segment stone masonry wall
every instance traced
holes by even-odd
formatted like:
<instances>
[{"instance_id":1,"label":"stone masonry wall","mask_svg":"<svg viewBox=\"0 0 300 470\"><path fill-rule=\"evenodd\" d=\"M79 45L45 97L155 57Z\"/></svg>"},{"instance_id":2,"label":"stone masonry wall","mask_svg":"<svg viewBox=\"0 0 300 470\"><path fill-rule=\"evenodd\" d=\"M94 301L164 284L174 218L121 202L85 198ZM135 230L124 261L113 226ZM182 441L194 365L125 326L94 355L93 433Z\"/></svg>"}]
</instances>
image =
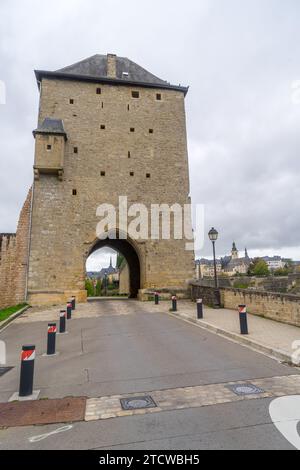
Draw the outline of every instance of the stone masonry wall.
<instances>
[{"instance_id":1,"label":"stone masonry wall","mask_svg":"<svg viewBox=\"0 0 300 470\"><path fill-rule=\"evenodd\" d=\"M21 212L16 234L0 235L0 308L16 305L25 301L26 297L26 283L28 264L28 246L29 240L30 214L32 191L30 190Z\"/></svg>"},{"instance_id":2,"label":"stone masonry wall","mask_svg":"<svg viewBox=\"0 0 300 470\"><path fill-rule=\"evenodd\" d=\"M143 202L148 209L151 204L189 204L189 181L184 94L173 90L159 90L162 98L159 102L156 98L158 90L149 88L87 83L72 81L43 79L42 84L39 121L49 117L63 120L68 139L65 148L63 182L54 175L42 175L35 183L32 218L31 246L29 270L29 300L35 303L48 303L62 301L71 294L84 300L85 262L96 240L96 227L100 219L96 214L97 207L104 202L118 207L120 196L128 196L128 206ZM194 278L194 252L185 250L186 240L153 240L141 239L136 242L137 251L141 265L141 289L172 287L187 288L187 282ZM140 92L140 98L135 100L132 96L132 89ZM96 94L97 87L101 87L101 94Z\"/></svg>"},{"instance_id":3,"label":"stone masonry wall","mask_svg":"<svg viewBox=\"0 0 300 470\"><path fill-rule=\"evenodd\" d=\"M224 308L233 309L237 310L239 305L247 305L247 312L277 321L300 327L300 296L259 291L228 288L220 288L221 303ZM204 304L211 305L213 296L215 290L211 287L200 286L196 283L191 286L192 290L192 297L194 301L198 298L203 298Z\"/></svg>"}]
</instances>

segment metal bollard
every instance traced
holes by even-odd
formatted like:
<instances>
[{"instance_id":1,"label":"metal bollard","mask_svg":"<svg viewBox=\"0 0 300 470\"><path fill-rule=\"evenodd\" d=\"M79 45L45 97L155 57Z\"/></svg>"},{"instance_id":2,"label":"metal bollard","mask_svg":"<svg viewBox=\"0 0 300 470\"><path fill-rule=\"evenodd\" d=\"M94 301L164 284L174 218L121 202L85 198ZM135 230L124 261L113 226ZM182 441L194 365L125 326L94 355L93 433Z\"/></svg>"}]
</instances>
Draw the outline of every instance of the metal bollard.
<instances>
[{"instance_id":1,"label":"metal bollard","mask_svg":"<svg viewBox=\"0 0 300 470\"><path fill-rule=\"evenodd\" d=\"M19 397L27 397L32 395L33 393L34 366L34 362L36 353L36 349L35 346L23 346L21 356L21 369L20 376Z\"/></svg>"},{"instance_id":2,"label":"metal bollard","mask_svg":"<svg viewBox=\"0 0 300 470\"><path fill-rule=\"evenodd\" d=\"M60 324L59 333L61 334L65 334L66 332L66 310L62 310L60 313Z\"/></svg>"},{"instance_id":3,"label":"metal bollard","mask_svg":"<svg viewBox=\"0 0 300 470\"><path fill-rule=\"evenodd\" d=\"M240 305L239 308L240 329L242 335L247 335L249 334L248 329L247 313L247 309L246 305Z\"/></svg>"},{"instance_id":4,"label":"metal bollard","mask_svg":"<svg viewBox=\"0 0 300 470\"><path fill-rule=\"evenodd\" d=\"M159 305L159 295L156 291L155 296L155 305Z\"/></svg>"},{"instance_id":5,"label":"metal bollard","mask_svg":"<svg viewBox=\"0 0 300 470\"><path fill-rule=\"evenodd\" d=\"M177 312L177 298L176 296L172 296L172 310L173 312Z\"/></svg>"},{"instance_id":6,"label":"metal bollard","mask_svg":"<svg viewBox=\"0 0 300 470\"><path fill-rule=\"evenodd\" d=\"M72 306L72 310L75 310L76 308L76 298L74 295L71 299Z\"/></svg>"},{"instance_id":7,"label":"metal bollard","mask_svg":"<svg viewBox=\"0 0 300 470\"><path fill-rule=\"evenodd\" d=\"M48 325L48 329L47 348L47 356L50 356L55 355L56 351L56 339L57 327L56 323L49 323Z\"/></svg>"},{"instance_id":8,"label":"metal bollard","mask_svg":"<svg viewBox=\"0 0 300 470\"><path fill-rule=\"evenodd\" d=\"M197 319L203 319L203 301L202 299L198 299L197 302Z\"/></svg>"},{"instance_id":9,"label":"metal bollard","mask_svg":"<svg viewBox=\"0 0 300 470\"><path fill-rule=\"evenodd\" d=\"M72 306L72 302L70 302L72 301L68 302L67 307L67 320L71 320L72 318L72 312L73 308Z\"/></svg>"}]
</instances>

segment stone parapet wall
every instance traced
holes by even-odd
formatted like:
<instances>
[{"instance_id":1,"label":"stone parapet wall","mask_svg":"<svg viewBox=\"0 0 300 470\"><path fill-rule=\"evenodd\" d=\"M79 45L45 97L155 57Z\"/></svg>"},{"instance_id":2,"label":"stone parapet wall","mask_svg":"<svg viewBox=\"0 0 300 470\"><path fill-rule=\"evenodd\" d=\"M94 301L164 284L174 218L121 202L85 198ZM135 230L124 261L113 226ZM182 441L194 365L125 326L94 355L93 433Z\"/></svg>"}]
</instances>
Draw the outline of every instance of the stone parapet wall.
<instances>
[{"instance_id":1,"label":"stone parapet wall","mask_svg":"<svg viewBox=\"0 0 300 470\"><path fill-rule=\"evenodd\" d=\"M221 303L224 308L233 309L237 309L239 305L247 305L247 312L284 323L296 326L300 326L300 296L288 294L284 294L269 292L250 290L227 288L219 288ZM193 301L201 297L205 304L211 306L215 293L215 289L195 283L191 285Z\"/></svg>"}]
</instances>

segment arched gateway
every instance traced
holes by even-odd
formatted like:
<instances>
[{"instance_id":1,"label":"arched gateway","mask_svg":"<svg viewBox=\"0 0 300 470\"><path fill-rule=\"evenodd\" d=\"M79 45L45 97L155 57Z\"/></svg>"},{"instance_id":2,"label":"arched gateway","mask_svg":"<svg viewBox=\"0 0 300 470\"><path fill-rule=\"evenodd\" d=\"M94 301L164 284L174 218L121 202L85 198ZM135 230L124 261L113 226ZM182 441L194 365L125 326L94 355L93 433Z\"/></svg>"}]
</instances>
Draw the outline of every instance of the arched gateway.
<instances>
[{"instance_id":1,"label":"arched gateway","mask_svg":"<svg viewBox=\"0 0 300 470\"><path fill-rule=\"evenodd\" d=\"M38 127L34 132L36 144L35 153L33 194L30 216L28 267L26 286L26 298L32 305L63 302L71 295L76 295L79 301L86 301L85 280L85 260L91 252L103 246L110 246L123 253L130 266L131 294L145 300L153 289L161 289L167 292L187 293L188 281L193 278L194 264L194 250L186 250L187 239L171 233L170 238L154 235L148 220L141 223L143 234L135 239L100 240L96 238L98 220L97 209L105 203L116 208L117 217L120 213L119 200L125 197L129 208L142 203L146 211L157 205L163 204L169 207L183 207L189 204L189 180L184 97L189 89L179 86L174 86L156 77L130 60L112 55L97 55L55 72L35 71L40 92ZM174 228L173 218L170 226Z\"/></svg>"},{"instance_id":2,"label":"arched gateway","mask_svg":"<svg viewBox=\"0 0 300 470\"><path fill-rule=\"evenodd\" d=\"M96 240L91 249L89 250L88 255L89 256L96 251L102 248L107 247L111 248L123 255L128 265L129 269L129 278L130 298L137 298L141 287L141 265L138 252L136 247L133 241L128 238L124 239L116 238L117 239Z\"/></svg>"}]
</instances>

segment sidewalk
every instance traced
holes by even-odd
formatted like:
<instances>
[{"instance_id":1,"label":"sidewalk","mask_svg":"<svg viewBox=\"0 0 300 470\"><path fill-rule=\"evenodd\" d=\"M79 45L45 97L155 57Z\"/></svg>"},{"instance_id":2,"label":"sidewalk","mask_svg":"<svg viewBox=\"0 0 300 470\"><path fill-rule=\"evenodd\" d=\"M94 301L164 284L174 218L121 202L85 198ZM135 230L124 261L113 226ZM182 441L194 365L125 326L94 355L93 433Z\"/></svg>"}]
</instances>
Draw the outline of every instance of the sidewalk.
<instances>
[{"instance_id":1,"label":"sidewalk","mask_svg":"<svg viewBox=\"0 0 300 470\"><path fill-rule=\"evenodd\" d=\"M240 333L239 316L237 311L225 309L215 309L204 307L204 320L197 320L197 316L196 312L197 308L195 303L183 302L178 304L178 311L176 315L182 318L193 322L204 328L226 337L264 353L274 358L284 362L293 363L292 355L295 353L296 349L300 350L300 328L281 323L254 315L248 314L248 320L249 336L242 336ZM299 341L298 347L293 350L293 342ZM300 361L300 352L298 356Z\"/></svg>"}]
</instances>

